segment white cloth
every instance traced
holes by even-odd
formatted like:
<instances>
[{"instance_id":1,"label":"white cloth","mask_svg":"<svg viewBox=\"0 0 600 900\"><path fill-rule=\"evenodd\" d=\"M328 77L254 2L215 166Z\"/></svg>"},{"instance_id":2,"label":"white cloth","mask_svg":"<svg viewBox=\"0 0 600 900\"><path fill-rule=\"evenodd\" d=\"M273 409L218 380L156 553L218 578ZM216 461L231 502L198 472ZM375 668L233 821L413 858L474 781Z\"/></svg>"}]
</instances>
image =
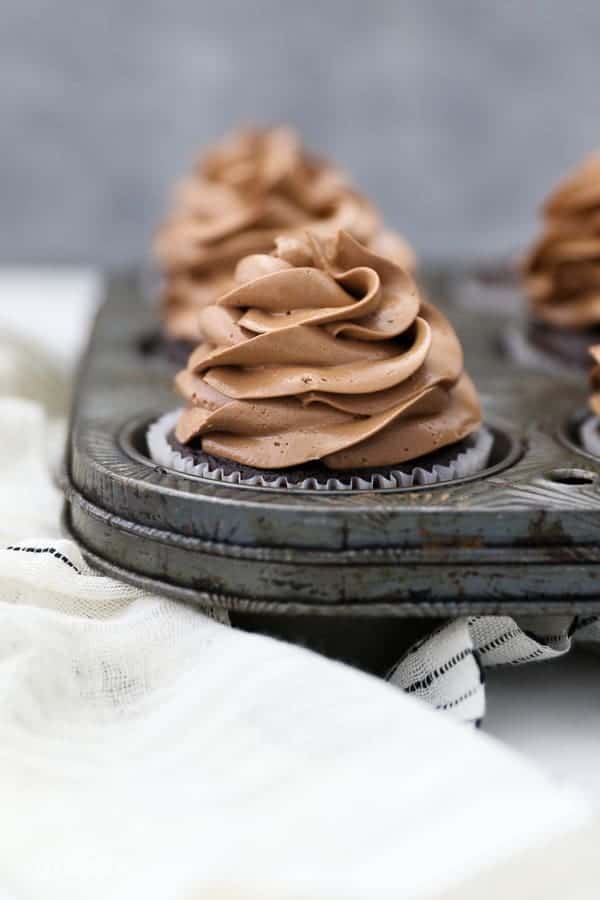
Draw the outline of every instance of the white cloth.
<instances>
[{"instance_id":1,"label":"white cloth","mask_svg":"<svg viewBox=\"0 0 600 900\"><path fill-rule=\"evenodd\" d=\"M209 885L256 886L256 897L374 898L418 896L555 831L576 824L585 814L583 800L549 785L543 776L510 753L381 682L297 648L233 630L191 610L91 573L70 541L35 541L0 552L0 877L17 897L110 898L184 898Z\"/></svg>"},{"instance_id":2,"label":"white cloth","mask_svg":"<svg viewBox=\"0 0 600 900\"><path fill-rule=\"evenodd\" d=\"M435 709L443 711L462 721L480 722L486 711L485 670L501 667L545 662L559 658L569 652L575 640L591 649L600 650L600 626L596 616L545 616L521 616L517 619L507 616L472 616L459 618L444 625L409 649L399 660L387 676L389 681L407 692L426 700Z\"/></svg>"},{"instance_id":3,"label":"white cloth","mask_svg":"<svg viewBox=\"0 0 600 900\"><path fill-rule=\"evenodd\" d=\"M43 457L43 414L32 403L30 381L8 366L0 374L1 467L0 498L4 532L0 554L0 898L160 899L226 896L262 898L405 898L428 895L520 849L571 829L589 815L585 799L568 789L551 783L532 766L493 741L430 710L424 703L382 682L298 648L237 631L195 611L92 573L73 544L58 537L59 496L48 480Z\"/></svg>"}]
</instances>

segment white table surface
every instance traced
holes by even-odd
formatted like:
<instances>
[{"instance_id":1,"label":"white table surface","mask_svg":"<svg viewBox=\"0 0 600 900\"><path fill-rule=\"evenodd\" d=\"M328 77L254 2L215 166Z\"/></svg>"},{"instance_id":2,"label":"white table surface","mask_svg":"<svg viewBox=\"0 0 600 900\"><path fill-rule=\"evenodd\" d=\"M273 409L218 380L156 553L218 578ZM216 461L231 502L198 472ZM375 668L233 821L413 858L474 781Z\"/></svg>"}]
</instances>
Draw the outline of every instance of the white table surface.
<instances>
[{"instance_id":1,"label":"white table surface","mask_svg":"<svg viewBox=\"0 0 600 900\"><path fill-rule=\"evenodd\" d=\"M0 269L0 329L21 335L38 342L60 362L70 366L75 361L85 342L100 294L101 280L97 272L92 269L66 268L10 268Z\"/></svg>"},{"instance_id":2,"label":"white table surface","mask_svg":"<svg viewBox=\"0 0 600 900\"><path fill-rule=\"evenodd\" d=\"M482 730L531 758L556 777L581 787L593 797L600 810L600 656L580 651L557 661L488 672L487 679L488 712ZM53 355L70 367L84 343L100 293L100 278L92 269L36 269L0 269L0 330L8 330L31 338L52 349Z\"/></svg>"}]
</instances>

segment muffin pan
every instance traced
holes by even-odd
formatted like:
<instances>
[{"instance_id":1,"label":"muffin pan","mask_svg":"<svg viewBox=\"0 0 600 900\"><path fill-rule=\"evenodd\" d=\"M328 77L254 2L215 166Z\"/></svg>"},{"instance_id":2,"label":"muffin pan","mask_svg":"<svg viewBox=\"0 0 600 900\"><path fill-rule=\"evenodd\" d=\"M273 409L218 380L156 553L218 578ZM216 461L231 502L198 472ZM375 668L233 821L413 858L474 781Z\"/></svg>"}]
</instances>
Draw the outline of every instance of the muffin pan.
<instances>
[{"instance_id":1,"label":"muffin pan","mask_svg":"<svg viewBox=\"0 0 600 900\"><path fill-rule=\"evenodd\" d=\"M466 365L481 393L487 426L495 436L489 468L475 477L422 488L321 493L227 485L181 475L155 465L147 456L144 431L151 420L177 403L171 387L174 369L152 338L158 318L137 274L108 278L106 293L79 376L63 479L66 497L65 524L91 563L110 575L199 606L226 608L239 624L288 637L378 671L386 665L386 648L399 631L406 636L431 625L431 619L466 613L588 613L600 611L600 461L580 452L574 424L588 397L583 374L525 371L502 350L502 336L518 325L521 303L514 285L502 283L496 302L490 302L488 285L473 268L443 267L428 269L422 276L425 291L453 322L465 348ZM406 622L406 617L428 619L420 625Z\"/></svg>"}]
</instances>

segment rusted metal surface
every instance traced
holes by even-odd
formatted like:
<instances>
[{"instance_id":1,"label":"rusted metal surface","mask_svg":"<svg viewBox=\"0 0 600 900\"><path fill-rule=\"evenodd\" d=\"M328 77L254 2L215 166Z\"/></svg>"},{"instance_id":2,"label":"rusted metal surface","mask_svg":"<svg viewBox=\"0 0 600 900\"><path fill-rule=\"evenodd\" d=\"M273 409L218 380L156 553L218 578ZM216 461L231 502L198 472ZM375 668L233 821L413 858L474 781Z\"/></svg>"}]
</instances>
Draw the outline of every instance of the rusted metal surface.
<instances>
[{"instance_id":1,"label":"rusted metal surface","mask_svg":"<svg viewBox=\"0 0 600 900\"><path fill-rule=\"evenodd\" d=\"M597 595L600 571L600 461L578 451L574 419L586 400L585 377L573 373L525 371L504 354L501 337L508 327L519 328L523 305L516 288L506 279L479 280L462 268L429 270L424 279L427 293L453 320L465 347L466 364L482 394L486 420L497 437L489 471L484 477L413 490L318 494L232 486L188 478L155 466L145 455L144 435L147 422L177 402L171 390L173 368L162 354L145 352L157 317L134 276L112 278L79 378L65 473L66 524L94 564L112 574L198 605L221 605L248 616L307 616L317 621L338 616L390 621L402 616L447 616L467 612L600 611Z\"/></svg>"}]
</instances>

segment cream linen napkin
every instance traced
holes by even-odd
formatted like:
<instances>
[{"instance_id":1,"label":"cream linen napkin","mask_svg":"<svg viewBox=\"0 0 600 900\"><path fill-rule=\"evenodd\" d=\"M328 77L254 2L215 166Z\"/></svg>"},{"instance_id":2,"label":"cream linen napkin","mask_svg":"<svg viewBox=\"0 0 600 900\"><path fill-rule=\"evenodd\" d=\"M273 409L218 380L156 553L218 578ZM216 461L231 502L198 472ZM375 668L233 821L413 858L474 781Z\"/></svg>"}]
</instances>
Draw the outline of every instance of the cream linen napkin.
<instances>
[{"instance_id":1,"label":"cream linen napkin","mask_svg":"<svg viewBox=\"0 0 600 900\"><path fill-rule=\"evenodd\" d=\"M221 889L237 897L360 898L405 898L432 895L511 855L579 826L589 814L581 796L551 783L531 765L489 739L454 722L392 686L298 648L240 632L192 610L92 573L73 544L58 537L60 497L47 478L43 411L34 402L29 364L43 365L43 350L2 336L0 358L16 361L0 369L0 498L4 549L0 550L0 898L159 898L216 897ZM39 385L64 383L64 361L39 379ZM49 433L57 435L60 425L55 415ZM62 405L45 404L52 414ZM59 387L49 392L57 402Z\"/></svg>"}]
</instances>

